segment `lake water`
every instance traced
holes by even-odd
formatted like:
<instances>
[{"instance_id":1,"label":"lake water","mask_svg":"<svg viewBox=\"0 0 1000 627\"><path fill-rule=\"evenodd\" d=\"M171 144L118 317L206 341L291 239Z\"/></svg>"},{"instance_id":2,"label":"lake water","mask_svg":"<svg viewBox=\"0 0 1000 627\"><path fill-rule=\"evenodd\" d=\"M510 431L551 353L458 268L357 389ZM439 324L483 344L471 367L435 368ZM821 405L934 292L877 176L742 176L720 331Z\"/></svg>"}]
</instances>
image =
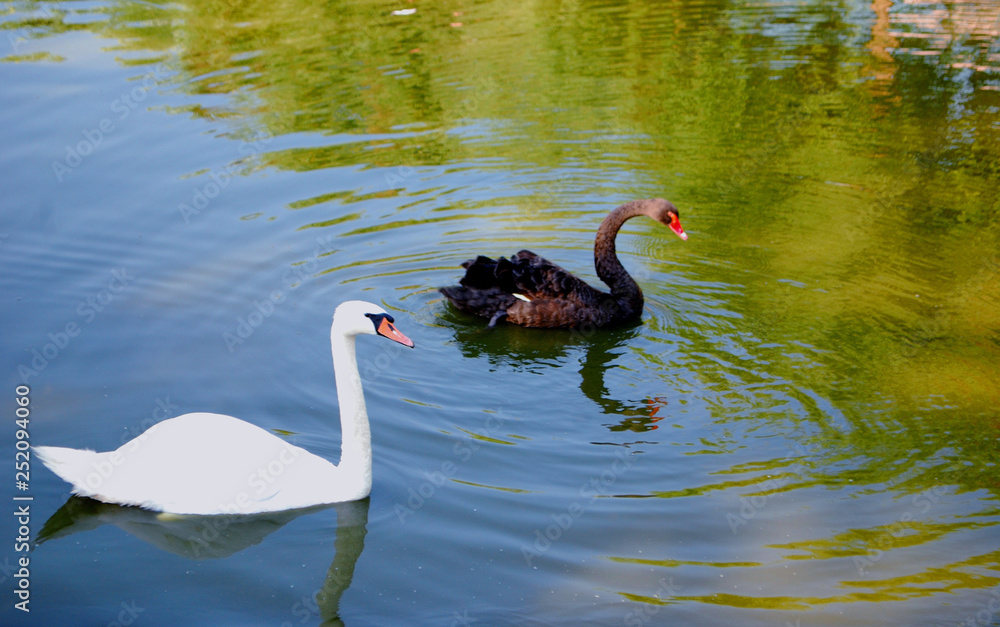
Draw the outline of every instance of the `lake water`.
<instances>
[{"instance_id":1,"label":"lake water","mask_svg":"<svg viewBox=\"0 0 1000 627\"><path fill-rule=\"evenodd\" d=\"M1000 7L992 0L684 1L669 3L96 2L7 4L1 40L0 326L6 514L0 516L3 625L1000 625ZM69 498L68 486L32 458L28 486L17 489L16 442L111 450L168 416L206 410L238 416L336 461L341 440L328 340L329 318L337 303L357 297L383 304L417 345L412 352L372 337L357 342L373 433L375 485L365 502L269 517L180 520ZM627 200L665 196L679 206L688 242L643 218L629 223L618 238L619 256L647 294L641 324L605 331L543 331L497 326L455 312L435 290L458 281L464 259L530 248L594 283L593 232L609 210ZM30 403L29 434L17 435L17 399ZM28 553L19 541L23 526L47 539Z\"/></svg>"}]
</instances>

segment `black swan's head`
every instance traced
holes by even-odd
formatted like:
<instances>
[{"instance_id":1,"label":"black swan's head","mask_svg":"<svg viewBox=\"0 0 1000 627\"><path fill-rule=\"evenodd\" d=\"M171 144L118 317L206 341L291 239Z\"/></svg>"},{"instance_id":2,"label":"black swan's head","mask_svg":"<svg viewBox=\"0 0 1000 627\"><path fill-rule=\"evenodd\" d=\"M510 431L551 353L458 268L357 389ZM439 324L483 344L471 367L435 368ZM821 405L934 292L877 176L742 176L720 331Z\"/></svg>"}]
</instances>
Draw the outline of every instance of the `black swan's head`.
<instances>
[{"instance_id":1,"label":"black swan's head","mask_svg":"<svg viewBox=\"0 0 1000 627\"><path fill-rule=\"evenodd\" d=\"M683 240L687 240L688 237L681 225L678 210L672 203L664 199L658 198L647 201L646 212L649 217L666 225L679 237Z\"/></svg>"}]
</instances>

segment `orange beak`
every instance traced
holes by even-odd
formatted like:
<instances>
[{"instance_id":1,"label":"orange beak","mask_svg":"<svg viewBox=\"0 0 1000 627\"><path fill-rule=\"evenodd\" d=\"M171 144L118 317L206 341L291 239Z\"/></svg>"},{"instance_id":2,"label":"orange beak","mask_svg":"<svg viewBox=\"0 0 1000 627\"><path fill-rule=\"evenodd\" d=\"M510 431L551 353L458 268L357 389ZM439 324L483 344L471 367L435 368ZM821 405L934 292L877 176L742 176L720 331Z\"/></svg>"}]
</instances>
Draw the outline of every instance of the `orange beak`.
<instances>
[{"instance_id":1,"label":"orange beak","mask_svg":"<svg viewBox=\"0 0 1000 627\"><path fill-rule=\"evenodd\" d=\"M383 317L377 329L378 334L411 348L414 347L413 341L403 334L386 318Z\"/></svg>"}]
</instances>

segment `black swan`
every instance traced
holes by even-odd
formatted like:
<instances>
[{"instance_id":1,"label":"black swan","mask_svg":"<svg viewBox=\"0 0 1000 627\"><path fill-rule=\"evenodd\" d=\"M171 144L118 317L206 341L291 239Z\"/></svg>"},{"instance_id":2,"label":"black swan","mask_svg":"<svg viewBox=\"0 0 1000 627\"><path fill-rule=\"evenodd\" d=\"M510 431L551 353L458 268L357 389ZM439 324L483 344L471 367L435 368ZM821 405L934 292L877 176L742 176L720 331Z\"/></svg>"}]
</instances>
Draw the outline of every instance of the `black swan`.
<instances>
[{"instance_id":1,"label":"black swan","mask_svg":"<svg viewBox=\"0 0 1000 627\"><path fill-rule=\"evenodd\" d=\"M604 219L597 232L594 248L595 264L598 277L611 287L610 294L597 290L562 268L527 250L522 250L509 259L479 256L462 264L467 272L458 285L439 289L458 310L488 318L490 328L503 318L512 323L526 327L547 328L600 327L632 321L640 318L645 300L640 287L629 275L616 256L615 239L624 222L636 216L645 215L670 227L681 239L686 240L687 235L681 226L677 208L667 200L657 198L631 201L616 208Z\"/></svg>"}]
</instances>

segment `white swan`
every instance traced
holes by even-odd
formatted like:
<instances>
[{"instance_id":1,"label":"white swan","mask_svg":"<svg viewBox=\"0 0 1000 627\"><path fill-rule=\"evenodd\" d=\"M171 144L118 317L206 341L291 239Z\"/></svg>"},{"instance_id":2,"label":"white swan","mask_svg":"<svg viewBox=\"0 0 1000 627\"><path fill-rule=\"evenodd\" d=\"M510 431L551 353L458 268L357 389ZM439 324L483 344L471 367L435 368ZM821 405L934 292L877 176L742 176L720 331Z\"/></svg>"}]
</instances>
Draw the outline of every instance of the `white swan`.
<instances>
[{"instance_id":1,"label":"white swan","mask_svg":"<svg viewBox=\"0 0 1000 627\"><path fill-rule=\"evenodd\" d=\"M370 493L372 477L372 455L369 423L355 353L355 335L378 334L411 348L415 344L395 328L392 317L377 305L360 301L347 301L336 308L330 334L342 430L342 454L339 466L293 445L263 429L230 416L208 413L190 413L160 422L116 450L104 453L57 447L40 446L32 448L46 466L73 486L73 493L106 502L178 514L257 514L362 499Z\"/></svg>"}]
</instances>

